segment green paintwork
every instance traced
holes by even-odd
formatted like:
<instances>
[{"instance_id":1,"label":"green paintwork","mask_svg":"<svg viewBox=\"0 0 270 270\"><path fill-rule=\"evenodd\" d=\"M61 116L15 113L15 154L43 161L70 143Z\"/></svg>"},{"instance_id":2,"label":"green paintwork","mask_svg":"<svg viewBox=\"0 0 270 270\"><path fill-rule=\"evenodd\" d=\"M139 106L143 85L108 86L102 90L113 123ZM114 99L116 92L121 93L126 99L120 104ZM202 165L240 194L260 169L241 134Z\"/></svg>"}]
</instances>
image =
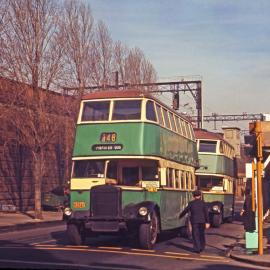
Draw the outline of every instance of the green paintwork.
<instances>
[{"instance_id":1,"label":"green paintwork","mask_svg":"<svg viewBox=\"0 0 270 270\"><path fill-rule=\"evenodd\" d=\"M198 158L195 142L187 139L173 132L154 124L143 122L130 123L126 122L125 123L85 124L77 125L74 149L73 152L73 157L88 156L112 156L117 155L152 156L156 156L193 166L197 166ZM111 150L93 151L92 146L96 144L107 144L100 141L100 135L104 132L113 132L117 133L117 139L113 144L123 144L123 150Z\"/></svg>"},{"instance_id":2,"label":"green paintwork","mask_svg":"<svg viewBox=\"0 0 270 270\"><path fill-rule=\"evenodd\" d=\"M156 192L149 192L145 190L144 191L122 190L122 199L123 207L131 203L137 203L145 201L150 201L154 202L159 206L160 210L160 216L161 226L162 230L166 230L184 226L185 222L184 218L180 220L179 218L179 214L185 207L192 198L192 193L187 191L165 190L160 189Z\"/></svg>"},{"instance_id":3,"label":"green paintwork","mask_svg":"<svg viewBox=\"0 0 270 270\"><path fill-rule=\"evenodd\" d=\"M135 204L139 203L143 201L145 201L145 191L126 190L125 190L122 190L122 208L123 208L127 205L131 204Z\"/></svg>"},{"instance_id":4,"label":"green paintwork","mask_svg":"<svg viewBox=\"0 0 270 270\"><path fill-rule=\"evenodd\" d=\"M161 221L162 229L166 230L175 228L180 227L185 225L185 218L179 219L179 215L182 210L187 206L188 202L192 199L192 195L191 192L185 191L167 190L163 190L161 196L161 202L160 206L161 210Z\"/></svg>"},{"instance_id":5,"label":"green paintwork","mask_svg":"<svg viewBox=\"0 0 270 270\"><path fill-rule=\"evenodd\" d=\"M222 193L217 194L213 193L203 193L203 198L205 202L211 202L218 201L223 203L223 214L224 218L229 217L231 214L232 213L231 210L233 203L233 195L232 193L228 193L220 194Z\"/></svg>"},{"instance_id":6,"label":"green paintwork","mask_svg":"<svg viewBox=\"0 0 270 270\"><path fill-rule=\"evenodd\" d=\"M72 210L78 211L82 211L89 210L90 208L90 193L87 189L87 191L82 191L72 190L70 194L70 206ZM80 202L85 202L85 207L80 209L76 208L73 207L75 201Z\"/></svg>"},{"instance_id":7,"label":"green paintwork","mask_svg":"<svg viewBox=\"0 0 270 270\"><path fill-rule=\"evenodd\" d=\"M220 174L227 175L233 177L234 175L234 162L233 160L221 155L205 154L199 154L199 157L200 167L196 172L196 174L202 173L205 174Z\"/></svg>"},{"instance_id":8,"label":"green paintwork","mask_svg":"<svg viewBox=\"0 0 270 270\"><path fill-rule=\"evenodd\" d=\"M164 190L160 189L156 192L149 192L145 190L140 191L136 190L128 190L122 189L122 208L130 204L136 204L145 201L150 201L155 202L158 206L160 210L160 216L161 226L162 230L167 230L177 228L185 225L185 219L179 219L179 214L185 207L192 198L191 192L184 191L168 190ZM71 191L71 206L73 211L90 210L90 191ZM73 208L73 201L84 201L86 204L86 208L76 209Z\"/></svg>"}]
</instances>

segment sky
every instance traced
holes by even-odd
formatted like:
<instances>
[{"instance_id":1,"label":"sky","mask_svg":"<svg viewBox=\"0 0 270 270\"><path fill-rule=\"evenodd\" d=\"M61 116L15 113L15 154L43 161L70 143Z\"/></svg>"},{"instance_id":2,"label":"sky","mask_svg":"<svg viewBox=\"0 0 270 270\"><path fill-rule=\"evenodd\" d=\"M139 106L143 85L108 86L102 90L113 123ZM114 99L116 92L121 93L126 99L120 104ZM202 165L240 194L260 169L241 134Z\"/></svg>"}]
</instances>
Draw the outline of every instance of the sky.
<instances>
[{"instance_id":1,"label":"sky","mask_svg":"<svg viewBox=\"0 0 270 270\"><path fill-rule=\"evenodd\" d=\"M84 0L90 3L93 16L96 21L103 20L107 26L114 41L120 40L130 48L139 47L150 61L156 70L160 81L169 81L177 77L187 77L200 76L202 80L203 110L205 116L213 113L224 114L261 113L270 113L270 1L266 0L143 0ZM218 124L224 126L238 126L243 129L248 129L248 122L229 122ZM190 103L190 107L195 106L192 98L187 95L187 99Z\"/></svg>"}]
</instances>

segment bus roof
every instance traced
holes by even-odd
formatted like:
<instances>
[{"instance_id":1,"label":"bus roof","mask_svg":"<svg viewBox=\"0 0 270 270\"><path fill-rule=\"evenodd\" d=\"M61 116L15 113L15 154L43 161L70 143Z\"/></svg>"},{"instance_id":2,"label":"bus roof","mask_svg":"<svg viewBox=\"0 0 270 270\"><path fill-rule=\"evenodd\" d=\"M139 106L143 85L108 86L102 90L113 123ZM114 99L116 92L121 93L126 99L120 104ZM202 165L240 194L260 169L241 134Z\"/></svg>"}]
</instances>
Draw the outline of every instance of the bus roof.
<instances>
[{"instance_id":1,"label":"bus roof","mask_svg":"<svg viewBox=\"0 0 270 270\"><path fill-rule=\"evenodd\" d=\"M118 90L112 89L114 90L104 90L98 91L84 95L81 100L107 99L110 98L148 98L154 100L161 105L171 111L172 111L188 122L190 122L190 121L187 117L182 114L178 112L177 112L162 102L154 96L149 92L145 91L141 91L137 89L122 90Z\"/></svg>"},{"instance_id":2,"label":"bus roof","mask_svg":"<svg viewBox=\"0 0 270 270\"><path fill-rule=\"evenodd\" d=\"M204 129L199 129L195 128L194 130L195 136L196 139L205 140L220 140L225 142L233 148L233 147L228 141L224 139L223 134L219 133L211 132Z\"/></svg>"},{"instance_id":3,"label":"bus roof","mask_svg":"<svg viewBox=\"0 0 270 270\"><path fill-rule=\"evenodd\" d=\"M145 92L134 89L130 90L102 90L87 94L81 98L84 100L99 99L116 98L131 98L146 97L153 98L153 97L149 92Z\"/></svg>"},{"instance_id":4,"label":"bus roof","mask_svg":"<svg viewBox=\"0 0 270 270\"><path fill-rule=\"evenodd\" d=\"M216 133L208 131L204 129L194 129L194 131L196 139L201 139L218 140L224 140L223 136L219 133Z\"/></svg>"}]
</instances>

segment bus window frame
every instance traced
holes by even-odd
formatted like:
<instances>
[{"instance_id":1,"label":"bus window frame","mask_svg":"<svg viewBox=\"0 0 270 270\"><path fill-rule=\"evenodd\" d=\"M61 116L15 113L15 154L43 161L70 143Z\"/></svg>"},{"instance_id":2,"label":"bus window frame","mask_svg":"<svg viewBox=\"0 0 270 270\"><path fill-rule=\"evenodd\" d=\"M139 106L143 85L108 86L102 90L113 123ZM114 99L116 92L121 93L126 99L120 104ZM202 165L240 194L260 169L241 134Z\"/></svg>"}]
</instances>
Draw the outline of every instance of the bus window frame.
<instances>
[{"instance_id":1,"label":"bus window frame","mask_svg":"<svg viewBox=\"0 0 270 270\"><path fill-rule=\"evenodd\" d=\"M110 99L106 99L102 100L100 99L97 99L93 100L83 100L80 105L80 109L78 118L77 120L77 124L92 123L100 123L109 122L110 120L110 116L111 108L112 104ZM108 102L109 100L109 107L108 116L108 120L89 121L82 121L82 117L85 103L92 102Z\"/></svg>"},{"instance_id":2,"label":"bus window frame","mask_svg":"<svg viewBox=\"0 0 270 270\"><path fill-rule=\"evenodd\" d=\"M185 122L182 118L180 121L182 128L182 132L184 137L187 137L187 133L186 129Z\"/></svg>"},{"instance_id":3,"label":"bus window frame","mask_svg":"<svg viewBox=\"0 0 270 270\"><path fill-rule=\"evenodd\" d=\"M179 169L175 169L175 187L177 190L181 189L181 177L180 179L181 175L180 170Z\"/></svg>"},{"instance_id":4,"label":"bus window frame","mask_svg":"<svg viewBox=\"0 0 270 270\"><path fill-rule=\"evenodd\" d=\"M114 99L110 100L112 101L111 111L112 110L111 118L110 117L109 122L135 122L142 121L143 119L143 114L145 115L145 112L143 113L143 99L131 98L124 98L120 99ZM136 119L115 119L117 120L112 119L113 118L115 103L118 101L141 101L140 116L140 118Z\"/></svg>"},{"instance_id":5,"label":"bus window frame","mask_svg":"<svg viewBox=\"0 0 270 270\"><path fill-rule=\"evenodd\" d=\"M165 122L162 110L162 106L160 104L156 103L156 107L158 119L158 122L161 127L166 127L165 124ZM159 111L160 113L157 112ZM161 116L161 120L160 118Z\"/></svg>"},{"instance_id":6,"label":"bus window frame","mask_svg":"<svg viewBox=\"0 0 270 270\"><path fill-rule=\"evenodd\" d=\"M143 102L145 101L145 99L140 97L141 98L116 98L96 99L89 99L81 101L79 114L78 115L77 124L81 124L104 123L131 122L140 122L145 121L145 117L142 116L145 115L145 114ZM114 101L126 101L136 100L141 101L141 115L140 119L136 119L118 120L112 120L113 110L114 105ZM110 102L109 111L109 116L108 120L96 121L82 121L82 115L84 104L84 103L89 102L97 102L97 101L101 102L102 101L108 101Z\"/></svg>"},{"instance_id":7,"label":"bus window frame","mask_svg":"<svg viewBox=\"0 0 270 270\"><path fill-rule=\"evenodd\" d=\"M186 190L187 189L186 186L186 171L182 170L181 173L181 188L182 190Z\"/></svg>"},{"instance_id":8,"label":"bus window frame","mask_svg":"<svg viewBox=\"0 0 270 270\"><path fill-rule=\"evenodd\" d=\"M142 119L144 121L154 123L158 123L159 125L159 120L156 107L156 102L154 100L148 99L144 99L143 102L142 107L143 105L142 114L143 114ZM147 104L148 102L152 102L153 104L154 111L156 119L156 121L148 119L147 116Z\"/></svg>"},{"instance_id":9,"label":"bus window frame","mask_svg":"<svg viewBox=\"0 0 270 270\"><path fill-rule=\"evenodd\" d=\"M183 129L181 123L181 119L178 115L177 117L178 125L178 132L181 136L185 136L183 134Z\"/></svg>"},{"instance_id":10,"label":"bus window frame","mask_svg":"<svg viewBox=\"0 0 270 270\"><path fill-rule=\"evenodd\" d=\"M219 151L218 146L218 140L206 139L200 139L199 142L198 149L198 153L204 153L217 155L218 151ZM215 152L211 151L212 152L208 151L200 151L201 142L203 141L204 142L215 142L215 145L216 149L215 147Z\"/></svg>"},{"instance_id":11,"label":"bus window frame","mask_svg":"<svg viewBox=\"0 0 270 270\"><path fill-rule=\"evenodd\" d=\"M175 132L176 134L177 132L177 128L175 124L174 117L174 116L173 112L169 111L168 113L170 125L171 127L171 131Z\"/></svg>"},{"instance_id":12,"label":"bus window frame","mask_svg":"<svg viewBox=\"0 0 270 270\"><path fill-rule=\"evenodd\" d=\"M172 130L171 127L171 126L168 113L168 109L167 109L163 107L162 108L162 112L164 121L164 125L168 130ZM167 122L166 120L167 118Z\"/></svg>"}]
</instances>

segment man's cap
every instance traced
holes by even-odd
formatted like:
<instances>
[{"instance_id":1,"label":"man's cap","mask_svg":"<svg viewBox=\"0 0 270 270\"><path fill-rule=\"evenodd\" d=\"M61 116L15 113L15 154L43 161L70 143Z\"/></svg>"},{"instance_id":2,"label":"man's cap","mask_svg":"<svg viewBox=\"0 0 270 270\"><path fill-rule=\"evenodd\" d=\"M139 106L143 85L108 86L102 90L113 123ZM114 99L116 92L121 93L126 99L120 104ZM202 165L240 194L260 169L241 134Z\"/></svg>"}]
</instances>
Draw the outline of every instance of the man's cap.
<instances>
[{"instance_id":1,"label":"man's cap","mask_svg":"<svg viewBox=\"0 0 270 270\"><path fill-rule=\"evenodd\" d=\"M193 191L193 196L196 197L194 196L198 197L196 196L201 196L201 191L200 190L197 190Z\"/></svg>"}]
</instances>

